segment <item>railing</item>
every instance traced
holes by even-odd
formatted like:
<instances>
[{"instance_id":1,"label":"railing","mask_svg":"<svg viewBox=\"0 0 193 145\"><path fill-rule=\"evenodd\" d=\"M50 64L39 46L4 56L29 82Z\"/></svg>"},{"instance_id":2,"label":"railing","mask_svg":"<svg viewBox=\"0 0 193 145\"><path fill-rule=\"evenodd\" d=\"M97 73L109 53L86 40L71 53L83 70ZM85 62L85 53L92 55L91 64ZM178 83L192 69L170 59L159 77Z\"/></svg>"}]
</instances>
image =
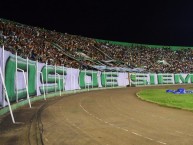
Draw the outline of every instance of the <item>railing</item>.
<instances>
[{"instance_id":1,"label":"railing","mask_svg":"<svg viewBox=\"0 0 193 145\"><path fill-rule=\"evenodd\" d=\"M70 68L66 68L59 66L48 66L46 62L46 64L41 64L37 62L39 61L33 62L28 60L28 58L25 60L21 58L16 55L9 54L6 51L6 59L5 58L5 53L3 47L2 56L3 60L2 61L2 66L0 63L0 74L1 78L0 83L2 82L3 91L0 90L0 94L3 100L3 107L5 107L8 105L12 120L13 124L15 121L10 102L10 99L12 103L21 101L26 99L31 109L31 102L30 93L33 93L33 96L38 96L39 94L43 94L43 99L46 100L46 96L49 92L50 86L56 93L56 83L59 90L59 95L62 96L62 91L66 91L64 88L64 84L67 83L70 85L68 89L73 91L75 94L77 89L80 89L80 82L85 81L81 84L85 85L85 90L89 91L95 87L105 87L103 88L112 87L118 86L118 80L115 81L114 75L118 76L118 72L102 72L90 70L83 70L81 71L77 69ZM34 76L33 81L34 85L31 89L30 86L32 83L30 80L32 67L34 72ZM6 81L5 76L9 79L10 72L13 77L14 75L14 80L10 80L10 83ZM7 90L11 84L15 85L11 87L14 95L9 92ZM24 86L24 93L19 93L19 89ZM48 67L51 68L53 73L51 75L48 71ZM49 75L54 81L49 84ZM102 78L102 74L104 76L108 75L108 85L107 82L106 77ZM70 82L65 81L67 76L71 78L68 78ZM11 68L11 72L7 71L8 68ZM103 79L103 84L105 81L105 85L101 85ZM10 67L5 67L8 63ZM88 80L83 80L86 76ZM23 78L19 81L18 78ZM82 72L82 79L80 76ZM5 73L5 68L6 68L6 76ZM10 98L9 93L12 95ZM18 73L18 71L21 72L23 73ZM68 75L66 74L68 70ZM95 84L93 83L95 79ZM33 88L34 90L30 92ZM6 102L7 100L7 104L5 104ZM20 81L20 83L17 82ZM57 81L58 78L58 83ZM54 89L55 86L55 91ZM35 90L35 94L34 93Z\"/></svg>"}]
</instances>

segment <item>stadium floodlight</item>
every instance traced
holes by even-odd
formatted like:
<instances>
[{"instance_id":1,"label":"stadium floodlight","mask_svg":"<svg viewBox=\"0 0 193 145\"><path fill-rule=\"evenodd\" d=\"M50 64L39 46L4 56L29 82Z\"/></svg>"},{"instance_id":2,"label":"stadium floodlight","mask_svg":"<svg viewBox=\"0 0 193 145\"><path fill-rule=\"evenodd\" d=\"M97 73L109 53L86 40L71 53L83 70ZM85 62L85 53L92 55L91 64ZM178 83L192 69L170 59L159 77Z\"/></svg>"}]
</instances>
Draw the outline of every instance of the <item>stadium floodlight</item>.
<instances>
[{"instance_id":1,"label":"stadium floodlight","mask_svg":"<svg viewBox=\"0 0 193 145\"><path fill-rule=\"evenodd\" d=\"M5 84L4 79L1 68L0 69L0 74L3 86L5 94L5 95L8 105L11 116L12 120L12 121L15 125L15 121L12 110L9 99L8 95Z\"/></svg>"},{"instance_id":2,"label":"stadium floodlight","mask_svg":"<svg viewBox=\"0 0 193 145\"><path fill-rule=\"evenodd\" d=\"M26 89L27 93L27 97L30 109L31 107L31 102L29 97L29 93L28 89L27 82L24 70L18 68L16 69L22 71L24 79Z\"/></svg>"}]
</instances>

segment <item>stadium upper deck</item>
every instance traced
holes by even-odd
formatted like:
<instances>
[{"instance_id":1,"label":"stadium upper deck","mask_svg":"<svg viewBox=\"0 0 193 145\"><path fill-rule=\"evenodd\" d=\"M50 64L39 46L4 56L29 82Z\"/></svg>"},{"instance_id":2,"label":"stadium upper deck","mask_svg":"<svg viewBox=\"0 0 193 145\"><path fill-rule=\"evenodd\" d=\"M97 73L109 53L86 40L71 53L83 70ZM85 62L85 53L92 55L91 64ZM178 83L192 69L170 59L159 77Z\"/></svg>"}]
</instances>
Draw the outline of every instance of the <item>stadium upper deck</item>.
<instances>
[{"instance_id":1,"label":"stadium upper deck","mask_svg":"<svg viewBox=\"0 0 193 145\"><path fill-rule=\"evenodd\" d=\"M126 68L125 70L131 71L136 68L140 68L144 72L169 73L188 73L193 72L193 66L192 62L193 58L193 50L189 47L175 47L148 45L135 44L125 45L120 45L120 43L115 43L104 41L98 41L98 40L75 35L65 34L36 27L29 26L22 24L2 19L0 19L0 40L2 45L4 45L6 50L10 51L15 54L17 52L18 55L24 58L28 57L29 59L33 60L37 60L45 63L46 61L50 64L63 65L67 67L92 69L99 68L95 66L102 66L106 68L116 68L117 71L120 68Z\"/></svg>"}]
</instances>

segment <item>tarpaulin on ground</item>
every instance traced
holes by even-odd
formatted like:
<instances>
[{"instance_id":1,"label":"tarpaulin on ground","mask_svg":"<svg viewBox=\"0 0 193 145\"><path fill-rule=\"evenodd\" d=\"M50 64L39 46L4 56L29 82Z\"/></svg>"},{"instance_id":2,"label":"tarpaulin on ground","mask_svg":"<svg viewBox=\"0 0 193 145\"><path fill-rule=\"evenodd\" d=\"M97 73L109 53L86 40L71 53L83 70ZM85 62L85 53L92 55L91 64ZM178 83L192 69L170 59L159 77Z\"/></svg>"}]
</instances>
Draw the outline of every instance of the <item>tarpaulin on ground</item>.
<instances>
[{"instance_id":1,"label":"tarpaulin on ground","mask_svg":"<svg viewBox=\"0 0 193 145\"><path fill-rule=\"evenodd\" d=\"M170 89L165 91L168 93L179 94L186 94L193 93L193 91L191 90L185 90L184 88L180 88L176 90L170 90Z\"/></svg>"}]
</instances>

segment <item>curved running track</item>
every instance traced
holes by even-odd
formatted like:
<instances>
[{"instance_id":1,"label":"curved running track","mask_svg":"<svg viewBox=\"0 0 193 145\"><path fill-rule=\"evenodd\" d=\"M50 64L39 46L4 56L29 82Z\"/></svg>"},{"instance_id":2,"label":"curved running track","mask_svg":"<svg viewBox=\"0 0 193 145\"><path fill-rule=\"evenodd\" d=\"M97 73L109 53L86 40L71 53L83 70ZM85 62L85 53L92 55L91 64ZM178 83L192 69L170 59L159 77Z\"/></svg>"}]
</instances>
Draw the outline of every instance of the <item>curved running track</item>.
<instances>
[{"instance_id":1,"label":"curved running track","mask_svg":"<svg viewBox=\"0 0 193 145\"><path fill-rule=\"evenodd\" d=\"M164 107L154 104L142 101L134 95L142 88L124 88L120 89L94 91L78 94L62 98L62 99L53 105L51 105L44 109L41 114L41 121L43 125L43 134L42 136L44 145L193 145L193 113L189 111L186 111Z\"/></svg>"}]
</instances>

